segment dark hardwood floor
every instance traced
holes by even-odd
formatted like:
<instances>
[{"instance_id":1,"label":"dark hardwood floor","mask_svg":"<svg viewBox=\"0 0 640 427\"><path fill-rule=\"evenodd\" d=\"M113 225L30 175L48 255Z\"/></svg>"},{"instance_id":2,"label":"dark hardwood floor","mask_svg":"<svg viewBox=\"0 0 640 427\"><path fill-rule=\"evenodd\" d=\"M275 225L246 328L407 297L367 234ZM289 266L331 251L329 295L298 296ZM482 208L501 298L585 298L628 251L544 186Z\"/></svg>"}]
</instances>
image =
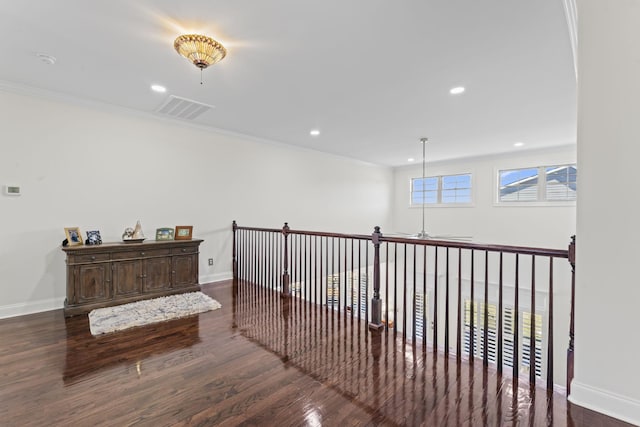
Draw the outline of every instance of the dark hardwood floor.
<instances>
[{"instance_id":1,"label":"dark hardwood floor","mask_svg":"<svg viewBox=\"0 0 640 427\"><path fill-rule=\"evenodd\" d=\"M560 394L548 395L545 389L529 389L528 383L497 375L492 368L484 369L481 362L460 362L393 338L393 334L368 332L365 324L344 313L338 316L326 308L281 299L272 292L242 284L234 288L231 281L203 286L203 291L222 303L221 309L191 317L96 337L91 336L86 315L65 319L59 310L0 320L0 426L16 426L173 425L340 426L378 425L383 426L475 426L492 425L623 426L627 424L570 404Z\"/></svg>"}]
</instances>

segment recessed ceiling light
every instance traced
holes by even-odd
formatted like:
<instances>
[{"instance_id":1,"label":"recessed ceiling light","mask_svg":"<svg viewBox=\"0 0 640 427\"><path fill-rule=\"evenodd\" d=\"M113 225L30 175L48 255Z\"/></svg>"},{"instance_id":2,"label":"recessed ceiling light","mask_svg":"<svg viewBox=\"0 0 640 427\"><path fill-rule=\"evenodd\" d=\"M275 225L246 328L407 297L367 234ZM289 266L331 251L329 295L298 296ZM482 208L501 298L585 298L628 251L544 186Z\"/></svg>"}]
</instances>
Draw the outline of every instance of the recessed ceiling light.
<instances>
[{"instance_id":1,"label":"recessed ceiling light","mask_svg":"<svg viewBox=\"0 0 640 427\"><path fill-rule=\"evenodd\" d=\"M515 148L516 147L521 147L525 145L523 142L517 142L513 144Z\"/></svg>"},{"instance_id":2,"label":"recessed ceiling light","mask_svg":"<svg viewBox=\"0 0 640 427\"><path fill-rule=\"evenodd\" d=\"M318 136L320 135L320 131L317 129L313 129L310 131L310 135L313 136Z\"/></svg>"},{"instance_id":3,"label":"recessed ceiling light","mask_svg":"<svg viewBox=\"0 0 640 427\"><path fill-rule=\"evenodd\" d=\"M55 64L56 60L56 58L50 55L43 53L37 53L36 55L42 62L46 64L51 65Z\"/></svg>"},{"instance_id":4,"label":"recessed ceiling light","mask_svg":"<svg viewBox=\"0 0 640 427\"><path fill-rule=\"evenodd\" d=\"M457 87L455 87L451 89L450 90L450 94L456 95L459 94L463 94L461 93L465 92L465 88L461 86Z\"/></svg>"},{"instance_id":5,"label":"recessed ceiling light","mask_svg":"<svg viewBox=\"0 0 640 427\"><path fill-rule=\"evenodd\" d=\"M407 162L408 161L409 162L413 162L416 160L413 158L408 158Z\"/></svg>"},{"instance_id":6,"label":"recessed ceiling light","mask_svg":"<svg viewBox=\"0 0 640 427\"><path fill-rule=\"evenodd\" d=\"M166 88L164 86L158 85L152 85L151 88L154 91L159 93L163 93L166 92Z\"/></svg>"}]
</instances>

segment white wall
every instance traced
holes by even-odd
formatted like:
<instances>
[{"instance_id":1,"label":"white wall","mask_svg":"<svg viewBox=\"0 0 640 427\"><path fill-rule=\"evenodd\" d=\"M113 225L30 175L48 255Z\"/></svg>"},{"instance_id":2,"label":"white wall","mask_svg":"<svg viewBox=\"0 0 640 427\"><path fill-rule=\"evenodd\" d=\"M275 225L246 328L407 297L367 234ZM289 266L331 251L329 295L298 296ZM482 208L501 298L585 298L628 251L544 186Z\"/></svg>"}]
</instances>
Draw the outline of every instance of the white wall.
<instances>
[{"instance_id":1,"label":"white wall","mask_svg":"<svg viewBox=\"0 0 640 427\"><path fill-rule=\"evenodd\" d=\"M20 197L0 196L0 318L62 307L65 294L65 260L59 245L64 238L64 227L79 226L82 231L99 229L104 241L119 241L124 229L140 220L147 238L154 238L157 227L193 224L195 238L204 238L200 258L200 283L231 276L231 221L235 219L241 225L279 227L286 221L294 228L371 233L373 226L390 224L390 205L393 173L388 169L332 156L205 130L134 115L111 109L72 103L5 90L0 92L0 149L0 185L19 185L23 191ZM207 258L214 258L214 267L207 266Z\"/></svg>"},{"instance_id":2,"label":"white wall","mask_svg":"<svg viewBox=\"0 0 640 427\"><path fill-rule=\"evenodd\" d=\"M536 151L518 151L513 154L472 158L433 163L427 163L426 176L466 173L471 173L473 182L473 207L426 207L426 230L429 234L438 235L443 234L473 236L474 241L486 243L520 245L553 248L566 248L575 230L576 207L575 203L562 203L552 206L504 206L495 204L497 170L547 165L576 163L576 151L573 145L558 148ZM389 233L395 232L416 233L422 229L422 209L409 207L410 179L423 176L421 163L410 167L399 168L394 171L394 224Z\"/></svg>"},{"instance_id":3,"label":"white wall","mask_svg":"<svg viewBox=\"0 0 640 427\"><path fill-rule=\"evenodd\" d=\"M580 192L578 204L576 263L577 267L575 357L575 373L570 401L640 425L640 390L637 381L640 376L638 360L640 345L636 331L640 287L638 283L638 269L640 230L638 223L639 202L635 187L638 182L638 159L640 155L640 47L640 3L636 0L580 0L578 4L579 45L578 54L578 151L581 187L589 190Z\"/></svg>"}]
</instances>

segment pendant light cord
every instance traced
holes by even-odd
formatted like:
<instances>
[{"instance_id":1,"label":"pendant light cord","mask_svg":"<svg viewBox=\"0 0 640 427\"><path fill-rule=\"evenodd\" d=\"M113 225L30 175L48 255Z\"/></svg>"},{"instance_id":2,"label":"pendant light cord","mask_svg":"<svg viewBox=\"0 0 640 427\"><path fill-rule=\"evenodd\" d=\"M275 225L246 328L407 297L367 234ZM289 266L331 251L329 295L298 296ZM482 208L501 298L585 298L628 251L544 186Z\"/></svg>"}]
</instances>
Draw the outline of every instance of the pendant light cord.
<instances>
[{"instance_id":1,"label":"pendant light cord","mask_svg":"<svg viewBox=\"0 0 640 427\"><path fill-rule=\"evenodd\" d=\"M422 166L422 181L423 189L422 212L422 229L419 237L426 238L427 234L425 230L425 219L426 197L426 171L425 173L426 167L426 144L428 140L427 138L421 138L420 142L421 141L423 145Z\"/></svg>"}]
</instances>

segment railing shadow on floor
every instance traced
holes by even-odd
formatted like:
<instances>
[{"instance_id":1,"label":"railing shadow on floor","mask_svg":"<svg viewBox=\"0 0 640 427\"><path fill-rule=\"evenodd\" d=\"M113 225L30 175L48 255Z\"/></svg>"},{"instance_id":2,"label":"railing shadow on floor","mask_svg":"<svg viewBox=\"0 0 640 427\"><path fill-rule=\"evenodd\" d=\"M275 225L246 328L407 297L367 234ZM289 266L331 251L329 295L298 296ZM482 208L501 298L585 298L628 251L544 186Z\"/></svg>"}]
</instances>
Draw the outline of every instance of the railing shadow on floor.
<instances>
[{"instance_id":1,"label":"railing shadow on floor","mask_svg":"<svg viewBox=\"0 0 640 427\"><path fill-rule=\"evenodd\" d=\"M534 425L556 421L562 425L567 416L567 402L562 400L554 402L553 391L542 392L508 373L501 374L493 367L483 365L481 360L458 359L452 354L447 356L440 352L422 351L421 344L406 340L389 330L368 332L368 322L363 319L342 316L335 310L301 299L281 297L282 292L237 279L233 286L233 324L242 336L279 359L284 369L294 369L313 379L356 405L371 416L371 423L383 425L448 425L445 419L456 425L500 425L527 420Z\"/></svg>"}]
</instances>

